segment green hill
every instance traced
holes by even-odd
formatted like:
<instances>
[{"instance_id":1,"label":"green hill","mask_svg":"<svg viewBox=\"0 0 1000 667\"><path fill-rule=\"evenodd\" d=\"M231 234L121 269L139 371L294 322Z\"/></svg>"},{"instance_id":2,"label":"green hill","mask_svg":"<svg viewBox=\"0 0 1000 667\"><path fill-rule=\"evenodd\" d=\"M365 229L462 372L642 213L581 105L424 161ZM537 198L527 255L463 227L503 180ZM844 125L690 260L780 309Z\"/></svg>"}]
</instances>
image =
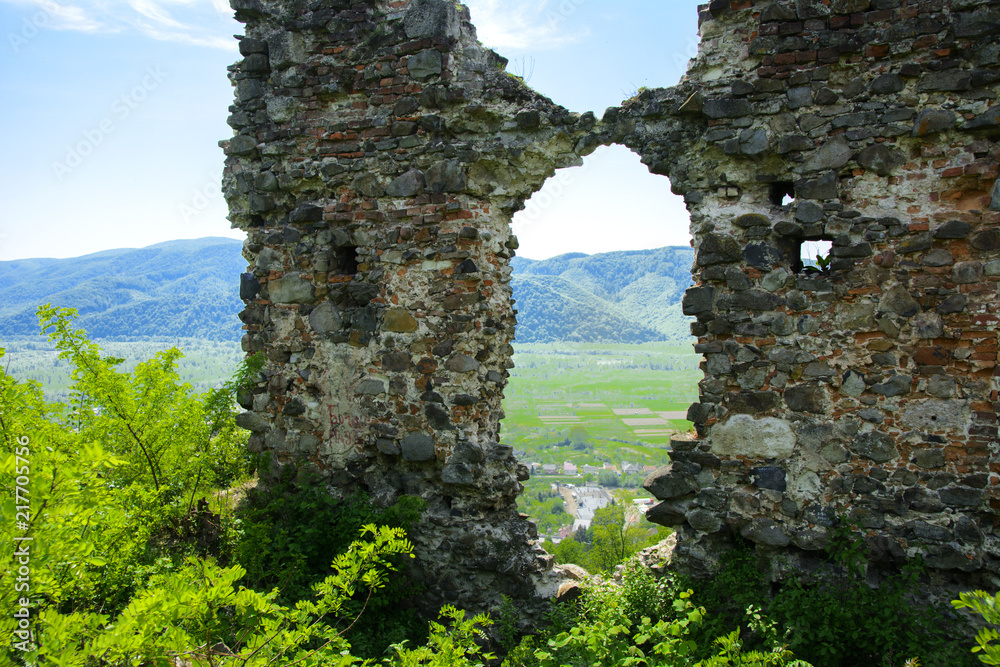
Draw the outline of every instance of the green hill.
<instances>
[{"instance_id":1,"label":"green hill","mask_svg":"<svg viewBox=\"0 0 1000 667\"><path fill-rule=\"evenodd\" d=\"M555 342L561 340L576 340L584 342L649 342L659 340L686 342L689 337L689 320L681 311L681 301L684 292L691 283L692 249L687 247L666 247L652 250L620 251L591 255L571 253L539 261L517 257L512 261L514 294L519 308L517 342ZM589 294L591 299L582 299L581 292ZM624 324L615 324L624 318Z\"/></svg>"},{"instance_id":2,"label":"green hill","mask_svg":"<svg viewBox=\"0 0 1000 667\"><path fill-rule=\"evenodd\" d=\"M80 314L78 322L93 338L187 337L214 340L239 340L241 324L236 315L243 307L238 297L239 276L246 268L239 241L225 238L204 238L166 242L140 249L116 249L70 259L34 259L0 262L0 336L35 335L39 331L35 310L43 303L76 308Z\"/></svg>"},{"instance_id":3,"label":"green hill","mask_svg":"<svg viewBox=\"0 0 1000 667\"><path fill-rule=\"evenodd\" d=\"M167 242L140 249L116 249L70 259L34 259L0 262L0 337L37 335L36 308L43 303L76 308L80 314L79 322L94 339L195 338L219 341L238 341L241 331L237 313L243 308L238 296L239 276L246 268L239 241L222 237ZM614 252L592 255L568 254L541 261L514 258L512 283L518 310L517 342L540 343L564 341L622 343L688 340L688 320L680 312L680 299L690 282L691 248L670 247L651 250Z\"/></svg>"}]
</instances>

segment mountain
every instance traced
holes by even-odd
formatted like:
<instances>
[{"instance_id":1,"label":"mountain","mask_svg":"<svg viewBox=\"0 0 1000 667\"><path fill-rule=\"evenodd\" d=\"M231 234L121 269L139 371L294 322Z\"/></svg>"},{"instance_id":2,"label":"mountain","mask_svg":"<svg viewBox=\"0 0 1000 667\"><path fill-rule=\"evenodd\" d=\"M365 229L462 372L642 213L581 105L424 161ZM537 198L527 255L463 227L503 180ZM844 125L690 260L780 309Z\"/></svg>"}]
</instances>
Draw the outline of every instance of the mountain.
<instances>
[{"instance_id":1,"label":"mountain","mask_svg":"<svg viewBox=\"0 0 1000 667\"><path fill-rule=\"evenodd\" d=\"M571 253L539 261L518 257L512 260L514 293L519 311L517 337L518 342L553 342L561 340L577 340L587 342L644 342L656 340L688 341L689 333L688 318L681 313L681 300L685 291L691 284L692 249L687 247L667 247L652 250L620 251L591 255Z\"/></svg>"},{"instance_id":2,"label":"mountain","mask_svg":"<svg viewBox=\"0 0 1000 667\"><path fill-rule=\"evenodd\" d=\"M77 321L93 338L150 337L190 337L214 340L239 340L242 326L236 315L243 307L238 297L239 274L246 270L239 240L225 238L204 238L166 242L139 249L116 249L69 259L32 259L0 262L0 336L38 334L37 307L45 303L78 309L80 315Z\"/></svg>"},{"instance_id":3,"label":"mountain","mask_svg":"<svg viewBox=\"0 0 1000 667\"><path fill-rule=\"evenodd\" d=\"M38 334L36 309L43 302L79 310L78 322L93 338L186 337L223 341L240 339L241 331L237 313L243 308L238 296L239 275L246 268L239 241L222 237L167 242L140 249L116 249L70 259L34 259L0 262L0 337ZM592 255L571 253L540 261L514 258L512 283L518 310L518 343L567 341L636 343L657 340L687 340L688 322L679 309L683 292L690 284L691 248L669 247L652 250L610 252Z\"/></svg>"}]
</instances>

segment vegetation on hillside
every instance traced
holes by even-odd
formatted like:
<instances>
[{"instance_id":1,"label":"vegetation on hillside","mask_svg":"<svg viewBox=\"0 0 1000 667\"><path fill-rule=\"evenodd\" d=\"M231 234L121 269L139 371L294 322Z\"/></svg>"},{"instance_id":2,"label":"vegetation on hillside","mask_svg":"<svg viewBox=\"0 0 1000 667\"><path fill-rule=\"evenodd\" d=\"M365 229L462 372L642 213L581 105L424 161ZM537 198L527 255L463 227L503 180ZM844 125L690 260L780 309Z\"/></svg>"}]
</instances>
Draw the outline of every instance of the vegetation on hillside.
<instances>
[{"instance_id":1,"label":"vegetation on hillside","mask_svg":"<svg viewBox=\"0 0 1000 667\"><path fill-rule=\"evenodd\" d=\"M969 631L910 601L911 573L869 588L859 542L844 533L829 554L836 576L817 585L792 582L776 591L757 571L750 551L736 551L722 573L708 582L689 582L673 575L658 577L632 560L617 575L618 583L586 582L577 602L553 608L548 628L519 642L511 632L513 607L491 619L444 607L440 623L423 624L408 610L402 576L412 548L405 531L422 509L415 499L381 511L360 498L336 502L305 479L253 493L234 511L232 494L245 490L256 461L240 446L244 435L235 427L233 393L256 372L252 359L223 388L198 396L177 377L178 350L161 351L128 372L73 326L70 312L46 307L40 312L62 358L73 367L74 388L68 405L47 404L37 383L19 381L0 368L0 568L17 576L0 577L0 648L8 665L69 667L262 667L269 665L481 666L494 658L482 647L495 620L507 665L629 666L804 665L795 655L822 667L855 664L901 665L910 657L927 666L971 664ZM605 551L599 567L609 573L628 555L627 531L611 509L595 522L593 541ZM996 598L979 593L958 602L997 621ZM977 638L984 663L996 664L995 631L983 630Z\"/></svg>"}]
</instances>

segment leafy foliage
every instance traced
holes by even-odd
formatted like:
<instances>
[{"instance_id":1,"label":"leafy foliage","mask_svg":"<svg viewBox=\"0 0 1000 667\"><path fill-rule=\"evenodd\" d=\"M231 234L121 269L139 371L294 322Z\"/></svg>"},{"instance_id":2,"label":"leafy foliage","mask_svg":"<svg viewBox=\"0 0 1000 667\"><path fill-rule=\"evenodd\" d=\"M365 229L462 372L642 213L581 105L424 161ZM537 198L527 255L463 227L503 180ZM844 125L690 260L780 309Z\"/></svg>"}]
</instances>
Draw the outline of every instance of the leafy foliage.
<instances>
[{"instance_id":1,"label":"leafy foliage","mask_svg":"<svg viewBox=\"0 0 1000 667\"><path fill-rule=\"evenodd\" d=\"M968 609L977 614L981 615L988 626L980 629L976 635L976 646L972 648L972 653L982 653L978 657L981 662L988 665L1000 665L1000 647L993 643L1000 639L1000 633L995 626L1000 625L1000 593L992 595L980 590L961 594L959 599L951 602L956 609Z\"/></svg>"}]
</instances>

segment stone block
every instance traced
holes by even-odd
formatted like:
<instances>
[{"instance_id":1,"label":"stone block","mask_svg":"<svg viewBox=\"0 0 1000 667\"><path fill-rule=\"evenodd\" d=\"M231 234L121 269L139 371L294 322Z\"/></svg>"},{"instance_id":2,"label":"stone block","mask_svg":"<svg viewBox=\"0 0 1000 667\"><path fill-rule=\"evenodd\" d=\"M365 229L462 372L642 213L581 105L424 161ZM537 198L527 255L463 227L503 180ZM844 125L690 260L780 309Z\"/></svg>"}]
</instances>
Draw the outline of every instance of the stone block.
<instances>
[{"instance_id":1,"label":"stone block","mask_svg":"<svg viewBox=\"0 0 1000 667\"><path fill-rule=\"evenodd\" d=\"M784 458L791 456L795 448L796 438L788 422L781 419L770 417L757 418L746 414L733 414L725 421L713 426L711 433L711 450L713 454L723 457L739 455L757 459Z\"/></svg>"}]
</instances>

